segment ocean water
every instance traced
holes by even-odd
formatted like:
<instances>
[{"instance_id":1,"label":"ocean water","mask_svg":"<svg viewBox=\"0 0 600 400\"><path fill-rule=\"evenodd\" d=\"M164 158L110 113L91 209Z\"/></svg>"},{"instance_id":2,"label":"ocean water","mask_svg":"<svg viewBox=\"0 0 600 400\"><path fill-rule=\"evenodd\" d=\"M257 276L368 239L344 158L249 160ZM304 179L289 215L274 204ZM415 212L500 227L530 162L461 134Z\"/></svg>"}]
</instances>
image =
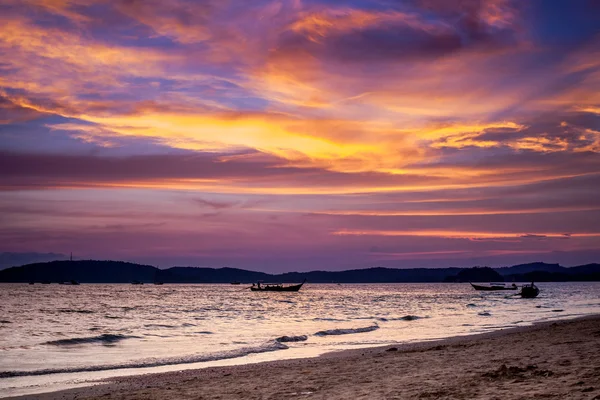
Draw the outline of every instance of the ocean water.
<instances>
[{"instance_id":1,"label":"ocean water","mask_svg":"<svg viewBox=\"0 0 600 400\"><path fill-rule=\"evenodd\" d=\"M51 391L86 384L106 377L312 356L338 350L420 341L485 332L509 327L529 325L539 321L571 318L600 312L600 283L540 283L541 295L535 299L523 299L510 292L477 292L467 284L307 284L297 293L269 293L251 292L243 286L221 285L101 285L83 284L79 286L10 284L0 285L0 397Z\"/></svg>"}]
</instances>

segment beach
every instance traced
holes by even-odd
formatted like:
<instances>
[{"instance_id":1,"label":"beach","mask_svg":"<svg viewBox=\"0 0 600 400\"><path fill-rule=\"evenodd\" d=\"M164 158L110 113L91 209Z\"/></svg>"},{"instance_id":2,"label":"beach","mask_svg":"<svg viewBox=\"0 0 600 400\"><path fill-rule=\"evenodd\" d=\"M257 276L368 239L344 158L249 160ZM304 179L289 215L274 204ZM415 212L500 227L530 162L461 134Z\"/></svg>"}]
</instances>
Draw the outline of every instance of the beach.
<instances>
[{"instance_id":1,"label":"beach","mask_svg":"<svg viewBox=\"0 0 600 400\"><path fill-rule=\"evenodd\" d=\"M28 396L27 398L40 400L59 399L277 399L285 398L330 399L364 398L369 399L526 399L534 398L555 399L600 399L600 315L573 320L542 323L529 327L511 328L484 334L453 338L430 342L331 353L321 357L214 368L116 378L99 385L59 392Z\"/></svg>"}]
</instances>

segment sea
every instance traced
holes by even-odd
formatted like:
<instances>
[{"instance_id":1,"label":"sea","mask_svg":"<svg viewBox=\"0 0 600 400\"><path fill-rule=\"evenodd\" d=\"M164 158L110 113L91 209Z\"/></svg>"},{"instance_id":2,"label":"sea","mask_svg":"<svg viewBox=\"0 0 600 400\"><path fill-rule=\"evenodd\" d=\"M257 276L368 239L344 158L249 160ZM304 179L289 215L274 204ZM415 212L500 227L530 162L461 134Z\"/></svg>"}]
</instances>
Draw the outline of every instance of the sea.
<instances>
[{"instance_id":1,"label":"sea","mask_svg":"<svg viewBox=\"0 0 600 400\"><path fill-rule=\"evenodd\" d=\"M477 292L468 283L398 284L307 284L297 293L250 292L247 285L214 284L174 285L84 284L78 285L0 284L0 397L34 394L93 384L111 377L316 356L333 351L435 340L455 336L470 335L545 321L566 319L600 313L600 282L584 283L539 283L540 295L534 299L522 299L512 291L492 292Z\"/></svg>"}]
</instances>

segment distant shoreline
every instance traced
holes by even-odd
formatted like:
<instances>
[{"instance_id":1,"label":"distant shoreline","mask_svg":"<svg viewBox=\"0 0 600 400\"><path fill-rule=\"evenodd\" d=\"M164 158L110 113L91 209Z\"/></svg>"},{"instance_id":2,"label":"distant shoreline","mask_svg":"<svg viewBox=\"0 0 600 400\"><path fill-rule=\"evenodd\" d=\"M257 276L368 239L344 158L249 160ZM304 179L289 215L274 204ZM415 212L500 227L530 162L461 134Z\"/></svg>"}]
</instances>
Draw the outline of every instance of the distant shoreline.
<instances>
[{"instance_id":1,"label":"distant shoreline","mask_svg":"<svg viewBox=\"0 0 600 400\"><path fill-rule=\"evenodd\" d=\"M600 394L600 357L597 351L600 345L600 314L566 320L541 322L527 327L517 327L486 333L400 345L340 351L313 358L274 361L225 367L215 367L163 373L155 373L108 379L106 384L35 395L16 397L10 399L124 399L145 398L164 399L209 398L275 398L312 395L316 398L349 398L355 396L366 396L370 398L411 397L441 397L484 398L504 393L504 398L528 398L538 396L546 398L580 398L591 399Z\"/></svg>"},{"instance_id":2,"label":"distant shoreline","mask_svg":"<svg viewBox=\"0 0 600 400\"><path fill-rule=\"evenodd\" d=\"M564 267L558 264L536 263L523 264L500 268L477 267L467 268L386 268L382 267L337 271L290 272L277 274L272 274L234 268L212 268L176 267L161 269L152 266L118 261L80 260L73 261L65 260L31 264L0 270L0 282L25 283L36 283L49 282L54 283L75 281L81 283L127 283L138 282L146 284L161 283L225 283L238 282L247 284L261 281L266 282L299 283L305 280L309 283L406 283L463 282L532 282L600 281L600 263L568 267Z\"/></svg>"}]
</instances>

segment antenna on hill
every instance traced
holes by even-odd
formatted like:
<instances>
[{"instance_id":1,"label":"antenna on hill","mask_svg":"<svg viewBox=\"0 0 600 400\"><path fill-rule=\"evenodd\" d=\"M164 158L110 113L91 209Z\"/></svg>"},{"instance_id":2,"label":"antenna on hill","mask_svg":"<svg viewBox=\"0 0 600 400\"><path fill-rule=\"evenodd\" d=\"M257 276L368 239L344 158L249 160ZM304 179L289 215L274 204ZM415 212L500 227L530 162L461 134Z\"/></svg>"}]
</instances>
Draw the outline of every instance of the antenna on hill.
<instances>
[{"instance_id":1,"label":"antenna on hill","mask_svg":"<svg viewBox=\"0 0 600 400\"><path fill-rule=\"evenodd\" d=\"M73 261L72 251L70 254L70 261Z\"/></svg>"}]
</instances>

